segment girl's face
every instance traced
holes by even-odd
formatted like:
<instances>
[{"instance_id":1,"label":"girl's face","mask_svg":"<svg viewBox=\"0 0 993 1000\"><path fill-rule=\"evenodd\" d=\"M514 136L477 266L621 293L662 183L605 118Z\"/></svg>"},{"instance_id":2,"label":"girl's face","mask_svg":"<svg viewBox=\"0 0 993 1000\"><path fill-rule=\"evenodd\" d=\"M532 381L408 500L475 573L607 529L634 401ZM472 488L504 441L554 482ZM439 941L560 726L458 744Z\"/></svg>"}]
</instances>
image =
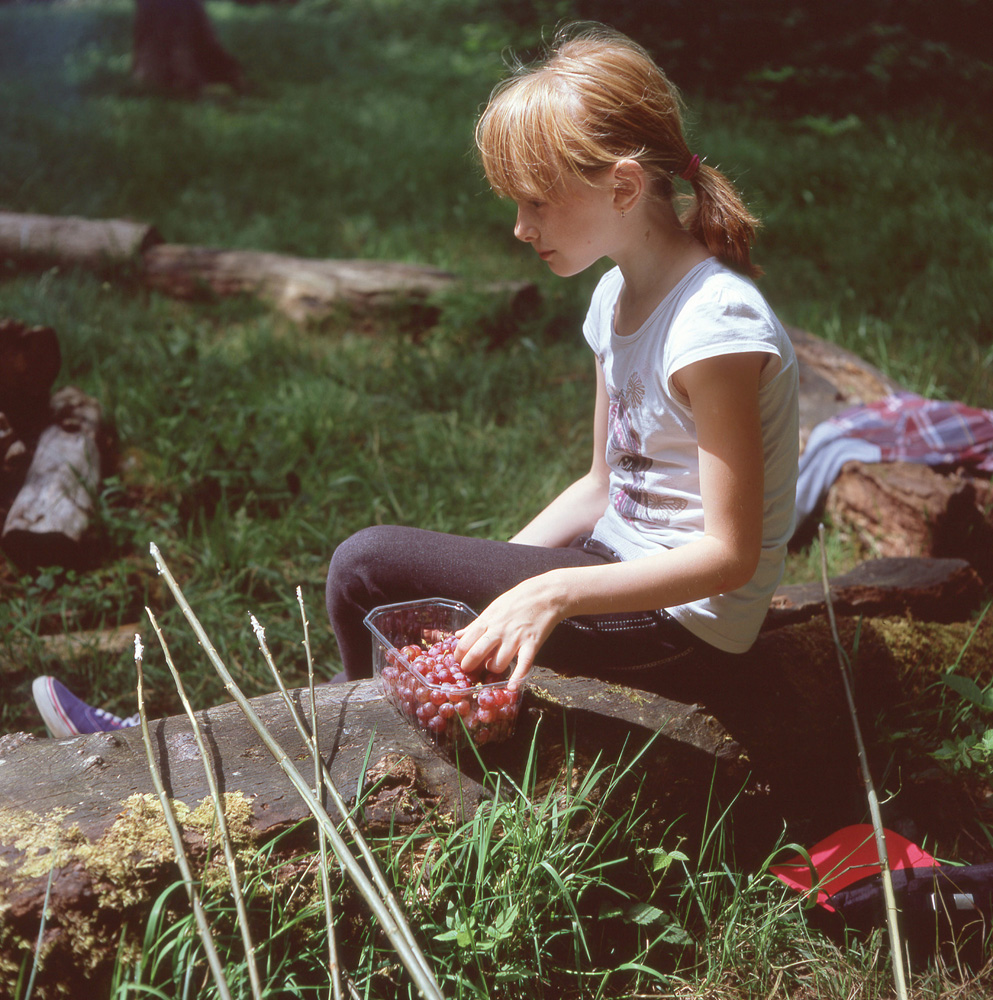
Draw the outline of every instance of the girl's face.
<instances>
[{"instance_id":1,"label":"girl's face","mask_svg":"<svg viewBox=\"0 0 993 1000\"><path fill-rule=\"evenodd\" d=\"M514 233L517 238L531 245L554 273L563 277L578 274L603 257L610 256L616 241L616 227L621 214L613 207L613 191L610 185L589 185L579 178L569 177L554 201L516 201L517 215Z\"/></svg>"}]
</instances>

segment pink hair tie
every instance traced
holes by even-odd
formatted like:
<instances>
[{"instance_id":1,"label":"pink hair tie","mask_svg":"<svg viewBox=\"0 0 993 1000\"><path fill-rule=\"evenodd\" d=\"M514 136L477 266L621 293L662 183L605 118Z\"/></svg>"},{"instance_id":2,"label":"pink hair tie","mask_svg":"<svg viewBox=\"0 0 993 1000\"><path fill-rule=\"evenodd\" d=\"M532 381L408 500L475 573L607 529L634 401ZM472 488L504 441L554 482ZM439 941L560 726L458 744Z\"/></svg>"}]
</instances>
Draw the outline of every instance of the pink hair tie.
<instances>
[{"instance_id":1,"label":"pink hair tie","mask_svg":"<svg viewBox=\"0 0 993 1000\"><path fill-rule=\"evenodd\" d=\"M698 155L694 154L687 165L679 176L684 180L689 181L694 177L698 170L700 163L700 158Z\"/></svg>"}]
</instances>

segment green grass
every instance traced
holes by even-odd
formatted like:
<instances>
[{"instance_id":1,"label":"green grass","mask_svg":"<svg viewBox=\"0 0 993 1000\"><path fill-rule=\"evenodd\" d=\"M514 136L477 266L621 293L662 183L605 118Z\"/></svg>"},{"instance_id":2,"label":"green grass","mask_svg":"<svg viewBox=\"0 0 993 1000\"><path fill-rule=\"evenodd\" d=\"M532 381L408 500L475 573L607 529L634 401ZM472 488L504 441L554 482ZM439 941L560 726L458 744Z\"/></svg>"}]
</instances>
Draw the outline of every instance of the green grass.
<instances>
[{"instance_id":1,"label":"green grass","mask_svg":"<svg viewBox=\"0 0 993 1000\"><path fill-rule=\"evenodd\" d=\"M842 941L811 926L802 900L770 873L769 866L796 853L786 842L746 874L735 865L730 814L716 815L697 841L645 821L651 787L638 763L644 748L631 748L617 760L597 760L577 775L570 758L544 791L537 786L535 744L519 784L484 768L483 780L495 794L465 824L434 820L406 839L391 836L373 844L444 995L454 1000L667 997L869 1000L891 995L892 977L885 939L880 934ZM317 858L276 842L242 859L242 881L265 987L278 996L311 997L328 995ZM201 948L179 886L169 886L154 903L139 958L121 959L109 995L112 1000L138 995L213 997ZM332 863L339 951L346 973L362 996L415 998L418 994L374 923L363 917L347 881ZM247 976L229 888L214 864L199 886L233 995L247 994ZM986 995L990 970L964 980L948 968L919 971L912 982L915 1000ZM294 951L293 942L303 939L311 945Z\"/></svg>"},{"instance_id":2,"label":"green grass","mask_svg":"<svg viewBox=\"0 0 993 1000\"><path fill-rule=\"evenodd\" d=\"M549 276L511 233L512 212L488 192L470 150L473 118L501 71L504 48L534 44L538 27L499 16L497 2L341 0L288 7L210 5L220 37L247 67L253 89L242 97L215 91L197 103L143 95L127 80L132 5L105 2L0 7L0 210L135 219L155 224L167 241L328 257L386 258L446 267L472 280L536 280L545 300L540 314L499 342L490 334L490 304L472 292L446 300L436 324L427 327L402 308L370 318L343 314L303 329L248 301L182 303L145 292L128 272L101 275L0 266L0 315L56 328L65 358L58 385L75 384L99 399L117 448L98 500L99 563L74 572L55 567L28 572L0 562L0 730L43 731L30 702L31 677L50 672L118 714L134 712L134 667L130 652L55 660L39 636L137 622L153 607L198 707L226 697L156 576L147 545L156 542L229 667L249 696L271 689L247 617L256 614L289 685L305 681L295 587L303 587L319 675L335 673L339 657L323 611L324 573L334 545L369 522L393 522L505 538L588 465L593 366L578 328L596 273L563 283ZM693 148L735 177L765 223L755 255L768 272L761 285L784 321L849 347L914 390L993 408L993 145L982 124L937 105L870 118L777 119L750 105L692 101ZM629 920L634 958L653 964L641 983L681 996L873 996L887 988L871 943L842 952L809 939L801 916L770 880L736 873L727 841L686 853L672 923ZM555 961L595 996L590 963L580 962L596 924L569 921L569 902L547 868L531 866L512 890L499 882L497 856L550 857L565 845L527 818L532 805L513 795L484 854L475 828L445 835L439 843L453 870L426 888L436 903L420 912L438 942L440 961L477 984L505 962L524 962L506 941L480 937L480 919L505 928L514 899L547 900L547 923L532 936L534 967ZM554 870L573 902L592 889L617 895L590 842ZM153 715L181 710L164 665L148 654L145 692ZM450 880L473 864L494 879L481 910L460 911L467 887ZM454 957L460 930L494 946L461 971ZM820 557L807 551L791 559L789 580L818 579ZM854 554L834 535L828 543L832 573L850 569ZM969 718L963 751L979 753L988 722ZM550 22L569 5L549 2ZM940 983L930 982L921 996L940 996ZM611 903L623 910L649 897Z\"/></svg>"}]
</instances>

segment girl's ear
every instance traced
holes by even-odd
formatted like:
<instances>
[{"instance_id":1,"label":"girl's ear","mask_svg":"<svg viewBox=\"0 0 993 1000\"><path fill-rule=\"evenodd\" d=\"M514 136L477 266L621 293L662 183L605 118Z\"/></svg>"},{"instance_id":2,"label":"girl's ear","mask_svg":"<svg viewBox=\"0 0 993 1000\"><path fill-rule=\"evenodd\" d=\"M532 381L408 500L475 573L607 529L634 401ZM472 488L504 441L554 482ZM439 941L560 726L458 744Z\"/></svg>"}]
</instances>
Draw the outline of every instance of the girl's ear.
<instances>
[{"instance_id":1,"label":"girl's ear","mask_svg":"<svg viewBox=\"0 0 993 1000\"><path fill-rule=\"evenodd\" d=\"M625 159L617 162L612 169L613 197L613 208L624 213L630 212L639 202L647 189L648 180L644 170L640 163L632 159Z\"/></svg>"}]
</instances>

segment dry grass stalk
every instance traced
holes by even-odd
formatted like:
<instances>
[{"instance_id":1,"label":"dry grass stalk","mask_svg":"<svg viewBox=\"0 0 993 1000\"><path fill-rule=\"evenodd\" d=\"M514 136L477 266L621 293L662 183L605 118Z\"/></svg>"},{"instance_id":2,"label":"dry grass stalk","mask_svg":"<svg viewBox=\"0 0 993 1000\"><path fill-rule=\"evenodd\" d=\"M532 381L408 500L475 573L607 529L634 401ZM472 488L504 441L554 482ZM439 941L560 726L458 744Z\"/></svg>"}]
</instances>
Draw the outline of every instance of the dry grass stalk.
<instances>
[{"instance_id":1,"label":"dry grass stalk","mask_svg":"<svg viewBox=\"0 0 993 1000\"><path fill-rule=\"evenodd\" d=\"M161 574L229 693L294 787L320 827L324 830L340 862L369 906L421 993L430 1000L444 1000L441 991L405 921L403 931L348 848L336 825L322 806L319 798L304 780L289 757L263 724L225 666L164 561L157 546L153 542L149 549Z\"/></svg>"},{"instance_id":2,"label":"dry grass stalk","mask_svg":"<svg viewBox=\"0 0 993 1000\"><path fill-rule=\"evenodd\" d=\"M845 694L853 726L862 778L867 797L881 871L895 986L898 1000L908 1000L907 983L898 919L898 910L892 883L891 872L878 798L869 769L868 761L857 715L850 674L851 667L840 640L831 599L824 538L824 528L822 523L819 527L822 578L826 607L843 682Z\"/></svg>"},{"instance_id":3,"label":"dry grass stalk","mask_svg":"<svg viewBox=\"0 0 993 1000\"><path fill-rule=\"evenodd\" d=\"M171 673L184 708L191 723L195 739L201 755L208 785L214 804L218 827L230 880L232 893L245 952L252 994L255 1000L261 1000L263 990L255 956L255 949L250 932L248 915L241 890L234 853L225 815L224 802L218 787L213 767L197 719L186 694L184 686L154 614L146 607L146 611L164 654L167 665Z\"/></svg>"},{"instance_id":4,"label":"dry grass stalk","mask_svg":"<svg viewBox=\"0 0 993 1000\"><path fill-rule=\"evenodd\" d=\"M342 1000L341 977L334 924L334 914L328 874L328 865L326 837L321 829L319 837L320 866L322 890L325 903L325 910L329 957L329 968L335 1000ZM315 768L314 786L316 796L322 797L322 773L319 732L316 702L314 667L309 635L309 624L304 605L301 587L296 588L296 596L301 613L304 642L308 668L308 681L311 715L311 729L313 744L313 756Z\"/></svg>"},{"instance_id":5,"label":"dry grass stalk","mask_svg":"<svg viewBox=\"0 0 993 1000\"><path fill-rule=\"evenodd\" d=\"M231 1000L227 982L185 853L180 830L155 762L144 701L142 662L142 647L140 637L136 635L134 654L137 672L137 697L142 735L153 784L159 797L165 820L173 843L177 861L192 908L209 967L222 1000Z\"/></svg>"},{"instance_id":6,"label":"dry grass stalk","mask_svg":"<svg viewBox=\"0 0 993 1000\"><path fill-rule=\"evenodd\" d=\"M344 819L345 824L365 862L378 891L414 953L423 961L422 955L400 905L389 887L388 883L371 850L368 846L348 807L327 770L321 761L320 768L325 786L335 807ZM282 699L305 745L313 752L310 736L275 665L265 642L264 630L253 617L253 623L262 653ZM424 961L424 973L433 975Z\"/></svg>"}]
</instances>

